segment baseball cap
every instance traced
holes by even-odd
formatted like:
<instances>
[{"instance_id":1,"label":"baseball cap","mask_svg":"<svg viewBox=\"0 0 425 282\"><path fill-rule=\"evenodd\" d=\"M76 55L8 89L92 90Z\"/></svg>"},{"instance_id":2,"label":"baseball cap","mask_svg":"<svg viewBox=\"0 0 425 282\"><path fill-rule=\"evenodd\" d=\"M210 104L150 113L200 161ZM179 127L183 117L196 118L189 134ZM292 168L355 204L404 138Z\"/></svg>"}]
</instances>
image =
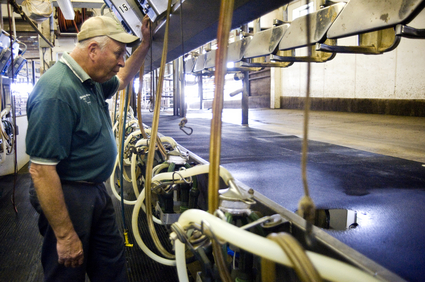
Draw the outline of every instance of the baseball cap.
<instances>
[{"instance_id":1,"label":"baseball cap","mask_svg":"<svg viewBox=\"0 0 425 282\"><path fill-rule=\"evenodd\" d=\"M87 19L82 25L80 31L77 36L79 42L87 39L99 36L107 36L119 42L124 43L130 43L135 41L139 39L139 38L126 32L122 27L121 24L110 17L106 16L97 16Z\"/></svg>"}]
</instances>

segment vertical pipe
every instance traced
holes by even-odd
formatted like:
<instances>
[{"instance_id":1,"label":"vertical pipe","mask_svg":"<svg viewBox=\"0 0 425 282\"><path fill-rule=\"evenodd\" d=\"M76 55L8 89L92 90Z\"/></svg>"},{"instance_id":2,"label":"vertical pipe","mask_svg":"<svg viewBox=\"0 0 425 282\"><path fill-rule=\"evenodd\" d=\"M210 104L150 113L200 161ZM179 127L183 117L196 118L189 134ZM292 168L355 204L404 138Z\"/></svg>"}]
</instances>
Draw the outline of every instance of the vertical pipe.
<instances>
[{"instance_id":1,"label":"vertical pipe","mask_svg":"<svg viewBox=\"0 0 425 282\"><path fill-rule=\"evenodd\" d=\"M31 61L32 73L32 83L34 87L36 81L35 80L35 61L33 60Z\"/></svg>"},{"instance_id":2,"label":"vertical pipe","mask_svg":"<svg viewBox=\"0 0 425 282\"><path fill-rule=\"evenodd\" d=\"M178 59L179 61L178 77L178 81L180 92L180 106L181 110L180 115L181 117L185 117L186 115L186 108L185 93L184 89L185 83L184 61L184 56L182 56Z\"/></svg>"},{"instance_id":3,"label":"vertical pipe","mask_svg":"<svg viewBox=\"0 0 425 282\"><path fill-rule=\"evenodd\" d=\"M249 98L250 90L249 71L245 71L244 74L243 72L244 76L242 81L243 85L243 89L241 102L242 106L242 125L248 125L249 123L248 118L249 120Z\"/></svg>"},{"instance_id":4,"label":"vertical pipe","mask_svg":"<svg viewBox=\"0 0 425 282\"><path fill-rule=\"evenodd\" d=\"M203 78L202 74L198 76L198 93L200 100L200 108L202 111L203 107Z\"/></svg>"},{"instance_id":5,"label":"vertical pipe","mask_svg":"<svg viewBox=\"0 0 425 282\"><path fill-rule=\"evenodd\" d=\"M175 101L174 108L174 115L176 116L180 116L181 114L181 88L179 76L180 74L180 62L179 58L173 61L174 71L173 83L174 83L175 98L174 103Z\"/></svg>"}]
</instances>

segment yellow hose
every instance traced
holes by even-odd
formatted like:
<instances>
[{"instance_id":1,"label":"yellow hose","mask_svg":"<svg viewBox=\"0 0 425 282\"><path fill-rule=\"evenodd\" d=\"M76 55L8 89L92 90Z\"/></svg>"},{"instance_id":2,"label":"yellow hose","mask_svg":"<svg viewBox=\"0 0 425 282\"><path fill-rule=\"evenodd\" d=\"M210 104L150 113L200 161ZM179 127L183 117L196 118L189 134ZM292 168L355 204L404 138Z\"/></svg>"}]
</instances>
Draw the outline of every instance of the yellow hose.
<instances>
[{"instance_id":1,"label":"yellow hose","mask_svg":"<svg viewBox=\"0 0 425 282\"><path fill-rule=\"evenodd\" d=\"M160 66L160 72L157 90L157 103L155 103L154 114L153 118L151 131L151 135L147 160L146 169L146 181L145 185L146 193L145 198L146 204L146 215L149 228L152 238L157 248L161 253L163 255L168 258L174 258L174 255L170 254L162 245L157 235L152 219L151 186L153 165L157 140L158 134L157 136L159 120L160 112L160 104L162 91L163 85L165 66L167 56L168 46L168 39L169 25L171 6L171 1L173 0L168 0L167 14L162 55L161 65Z\"/></svg>"},{"instance_id":2,"label":"yellow hose","mask_svg":"<svg viewBox=\"0 0 425 282\"><path fill-rule=\"evenodd\" d=\"M125 99L124 95L124 91L119 91L120 99L120 106L118 118L118 126L119 130L118 137L118 150L119 158L121 158L121 145L120 138L122 138L123 126L124 128L123 123L125 123L125 121L123 121L123 115Z\"/></svg>"},{"instance_id":3,"label":"yellow hose","mask_svg":"<svg viewBox=\"0 0 425 282\"><path fill-rule=\"evenodd\" d=\"M222 0L221 3L217 37L218 45L215 64L216 68L215 73L215 91L212 110L213 114L211 124L210 147L210 166L208 186L208 208L210 213L213 213L218 207L219 174L221 147L221 135L223 99L223 92L225 80L224 77L227 71L227 66L226 62L227 56L227 48L233 13L234 4L234 0Z\"/></svg>"},{"instance_id":4,"label":"yellow hose","mask_svg":"<svg viewBox=\"0 0 425 282\"><path fill-rule=\"evenodd\" d=\"M318 282L323 281L309 258L306 254L303 248L299 243L293 236L288 233L281 233L277 234L273 233L266 237L278 243L279 245L286 254L293 265L295 271L300 281L305 282L313 281ZM272 281L269 276L266 280L268 281ZM266 271L266 269L262 269L262 273Z\"/></svg>"},{"instance_id":5,"label":"yellow hose","mask_svg":"<svg viewBox=\"0 0 425 282\"><path fill-rule=\"evenodd\" d=\"M216 68L215 73L215 92L212 111L213 113L213 117L211 123L210 152L210 164L208 186L208 208L210 213L212 214L218 209L219 203L218 198L220 167L221 143L221 137L223 98L223 92L225 80L225 75L227 71L227 49L232 19L234 4L234 0L222 0L221 2L217 38L218 46L215 64ZM222 281L228 282L232 281L221 251L221 247L217 242L213 242L213 249L214 255Z\"/></svg>"},{"instance_id":6,"label":"yellow hose","mask_svg":"<svg viewBox=\"0 0 425 282\"><path fill-rule=\"evenodd\" d=\"M139 72L139 87L138 91L137 110L137 114L139 127L142 135L143 139L147 139L148 138L143 126L142 120L141 109L141 101L143 82L144 64L144 62L143 62Z\"/></svg>"}]
</instances>

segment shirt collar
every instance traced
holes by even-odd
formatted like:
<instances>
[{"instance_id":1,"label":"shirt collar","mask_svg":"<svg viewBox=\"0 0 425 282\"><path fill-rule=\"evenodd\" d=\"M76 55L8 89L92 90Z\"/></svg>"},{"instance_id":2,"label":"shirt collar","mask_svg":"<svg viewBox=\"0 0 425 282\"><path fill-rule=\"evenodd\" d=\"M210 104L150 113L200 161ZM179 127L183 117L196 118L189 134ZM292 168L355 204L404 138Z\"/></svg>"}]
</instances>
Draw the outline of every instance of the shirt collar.
<instances>
[{"instance_id":1,"label":"shirt collar","mask_svg":"<svg viewBox=\"0 0 425 282\"><path fill-rule=\"evenodd\" d=\"M71 70L80 80L83 84L86 81L91 80L90 76L86 73L78 63L70 56L68 52L64 52L60 60L60 61L68 66Z\"/></svg>"}]
</instances>

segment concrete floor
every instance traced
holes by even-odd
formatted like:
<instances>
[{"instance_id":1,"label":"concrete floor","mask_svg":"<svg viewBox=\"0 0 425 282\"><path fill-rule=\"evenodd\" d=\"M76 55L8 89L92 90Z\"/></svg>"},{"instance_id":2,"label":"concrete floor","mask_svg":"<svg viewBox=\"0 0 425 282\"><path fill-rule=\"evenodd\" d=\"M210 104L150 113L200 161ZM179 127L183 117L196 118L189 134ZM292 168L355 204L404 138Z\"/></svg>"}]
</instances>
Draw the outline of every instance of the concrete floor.
<instances>
[{"instance_id":1,"label":"concrete floor","mask_svg":"<svg viewBox=\"0 0 425 282\"><path fill-rule=\"evenodd\" d=\"M425 163L425 117L412 117L338 112L312 111L310 113L308 136L309 140L319 141L394 157ZM300 110L270 109L249 109L249 127L257 128L282 134L303 137L304 112ZM241 124L241 109L224 109L222 121L230 123ZM190 125L190 117L199 117L211 118L211 110L188 110L187 117Z\"/></svg>"}]
</instances>

